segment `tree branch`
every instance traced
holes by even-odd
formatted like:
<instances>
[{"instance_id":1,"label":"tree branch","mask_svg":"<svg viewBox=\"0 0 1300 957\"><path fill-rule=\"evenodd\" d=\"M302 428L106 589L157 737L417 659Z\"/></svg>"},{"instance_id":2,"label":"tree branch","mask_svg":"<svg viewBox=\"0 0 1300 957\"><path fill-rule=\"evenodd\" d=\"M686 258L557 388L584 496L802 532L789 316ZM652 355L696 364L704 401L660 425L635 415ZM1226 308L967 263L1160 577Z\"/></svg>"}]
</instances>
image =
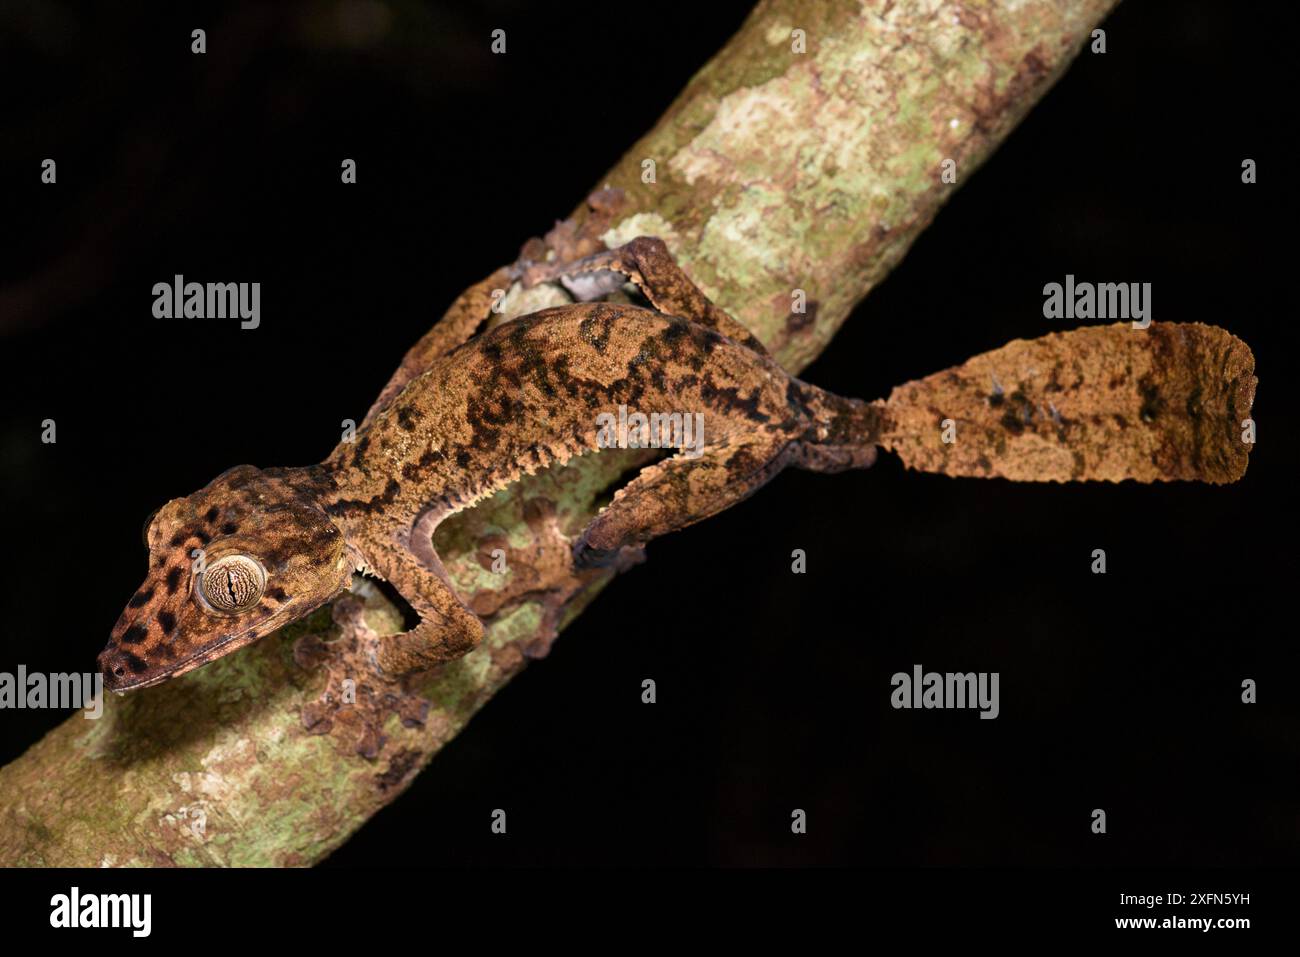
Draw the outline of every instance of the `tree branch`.
<instances>
[{"instance_id":1,"label":"tree branch","mask_svg":"<svg viewBox=\"0 0 1300 957\"><path fill-rule=\"evenodd\" d=\"M940 163L953 158L965 180L1061 73L1114 0L1028 0L1014 5L932 0L906 4L773 0L760 4L727 46L693 78L659 123L612 168L601 191L548 237L547 246L561 253L648 234L661 236L708 295L757 333L789 370L796 373L820 352L856 303L896 264L955 187L940 183ZM356 638L367 629L389 634L402 626L394 607L369 585L272 637L171 683L107 703L101 721L74 715L1 772L0 863L8 865L291 865L318 862L400 792L485 701L538 654L609 578L609 572L573 578L567 568L568 538L586 523L602 490L629 464L625 456L604 453L527 480L447 523L437 532L437 549L463 598L491 623L485 646L439 673L401 686L376 684L354 660ZM511 290L512 314L535 309L540 293ZM509 572L493 572L491 552L505 549ZM794 289L807 293L807 312L791 310ZM793 52L796 30L803 31L807 52ZM349 678L356 678L355 703L347 700ZM642 179L653 160L654 180Z\"/></svg>"}]
</instances>

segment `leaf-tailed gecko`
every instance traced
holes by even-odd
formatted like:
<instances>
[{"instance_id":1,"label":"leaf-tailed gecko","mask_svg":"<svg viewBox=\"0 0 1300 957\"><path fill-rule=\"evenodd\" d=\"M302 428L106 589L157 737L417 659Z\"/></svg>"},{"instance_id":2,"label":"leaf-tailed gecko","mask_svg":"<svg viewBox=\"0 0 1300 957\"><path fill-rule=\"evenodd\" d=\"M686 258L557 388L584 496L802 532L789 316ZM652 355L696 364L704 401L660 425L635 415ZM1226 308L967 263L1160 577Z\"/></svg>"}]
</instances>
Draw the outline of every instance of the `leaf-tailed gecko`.
<instances>
[{"instance_id":1,"label":"leaf-tailed gecko","mask_svg":"<svg viewBox=\"0 0 1300 957\"><path fill-rule=\"evenodd\" d=\"M709 517L750 495L788 465L825 472L872 465L880 436L882 404L840 398L788 375L749 331L708 299L675 264L661 240L645 237L577 262L549 267L539 279L563 281L579 299L593 299L629 279L654 308L590 301L542 310L474 335L488 315L492 292L515 274L504 269L468 291L407 355L356 433L317 465L299 468L234 467L197 492L161 506L147 527L149 574L118 620L98 661L108 688L120 692L153 685L230 653L312 612L347 589L355 571L378 576L392 584L421 618L415 628L377 640L368 655L375 670L393 678L465 655L481 641L485 626L452 590L430 538L440 522L530 473L600 447L599 417L625 407L646 415L703 414L702 454L676 453L643 469L588 525L572 545L575 568L607 563L657 537Z\"/></svg>"}]
</instances>

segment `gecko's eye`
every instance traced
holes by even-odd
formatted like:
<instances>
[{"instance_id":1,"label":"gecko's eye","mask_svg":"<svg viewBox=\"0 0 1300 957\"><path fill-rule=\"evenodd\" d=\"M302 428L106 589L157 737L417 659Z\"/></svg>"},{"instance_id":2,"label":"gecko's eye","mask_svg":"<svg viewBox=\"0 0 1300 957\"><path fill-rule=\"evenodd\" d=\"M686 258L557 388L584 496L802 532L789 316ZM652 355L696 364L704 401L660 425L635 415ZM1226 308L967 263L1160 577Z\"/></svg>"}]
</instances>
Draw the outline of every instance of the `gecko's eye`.
<instances>
[{"instance_id":1,"label":"gecko's eye","mask_svg":"<svg viewBox=\"0 0 1300 957\"><path fill-rule=\"evenodd\" d=\"M265 585L265 574L260 564L252 559L242 555L233 555L220 558L207 567L202 576L200 585L203 597L212 609L223 612L236 612L245 610L258 602L262 595Z\"/></svg>"}]
</instances>

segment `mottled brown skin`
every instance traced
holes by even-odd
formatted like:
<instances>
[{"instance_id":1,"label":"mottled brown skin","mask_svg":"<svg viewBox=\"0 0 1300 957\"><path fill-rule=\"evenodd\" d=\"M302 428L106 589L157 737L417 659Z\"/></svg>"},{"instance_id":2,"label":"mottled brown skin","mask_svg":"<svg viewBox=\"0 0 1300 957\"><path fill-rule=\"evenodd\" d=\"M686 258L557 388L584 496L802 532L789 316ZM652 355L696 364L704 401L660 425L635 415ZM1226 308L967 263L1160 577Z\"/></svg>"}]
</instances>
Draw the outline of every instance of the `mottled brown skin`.
<instances>
[{"instance_id":1,"label":"mottled brown skin","mask_svg":"<svg viewBox=\"0 0 1300 957\"><path fill-rule=\"evenodd\" d=\"M339 593L352 579L344 535L319 504L329 485L317 469L260 469L241 465L222 474L208 486L190 496L168 502L153 517L145 533L150 555L147 580L129 601L98 660L108 688L121 691L148 685L192 669L243 646L309 613ZM214 610L197 595L194 550L201 549L209 566L229 555L255 555L267 572L266 590L252 607L237 615Z\"/></svg>"},{"instance_id":2,"label":"mottled brown skin","mask_svg":"<svg viewBox=\"0 0 1300 957\"><path fill-rule=\"evenodd\" d=\"M394 585L421 618L407 633L376 640L367 655L377 672L393 678L462 656L481 640L484 624L453 592L430 539L440 522L530 473L598 449L599 415L619 412L703 414L705 446L697 459L678 452L642 470L584 530L571 547L575 568L629 559L648 541L717 513L751 494L789 464L825 472L871 465L879 446L896 452L909 467L946 474L1031 480L1235 481L1245 472L1251 447L1243 430L1257 387L1250 348L1222 329L1195 324L1154 323L1148 328L1090 327L1013 343L894 390L888 401L869 403L834 396L786 375L749 331L708 300L673 262L661 241L645 238L573 263L506 268L469 290L409 352L356 434L319 465L298 469L234 468L197 493L164 505L149 527L150 575L123 612L100 659L108 687L120 691L154 684L233 651L311 612L346 589L355 570L382 577ZM591 301L540 311L474 336L489 314L494 292L518 279L526 284L559 281L578 299L597 299L632 281L654 308ZM213 607L248 593L220 564L231 556L257 570L265 585L245 607ZM195 568L193 550L201 548L208 571Z\"/></svg>"},{"instance_id":3,"label":"mottled brown skin","mask_svg":"<svg viewBox=\"0 0 1300 957\"><path fill-rule=\"evenodd\" d=\"M909 467L956 476L1001 477L1019 481L1137 480L1142 481L1196 480L1219 484L1237 481L1246 471L1251 444L1242 440L1244 422L1250 414L1257 383L1253 355L1246 344L1221 328L1195 323L1153 323L1145 330L1121 323L1048 334L1032 340L1016 340L946 371L894 388L887 403L881 446L898 454ZM943 420L954 422L956 442L942 442Z\"/></svg>"},{"instance_id":4,"label":"mottled brown skin","mask_svg":"<svg viewBox=\"0 0 1300 957\"><path fill-rule=\"evenodd\" d=\"M148 531L150 573L114 628L100 661L108 688L123 691L155 684L231 652L311 612L343 591L356 570L389 580L421 617L416 628L377 641L371 656L377 670L391 676L432 667L469 652L481 639L484 625L453 593L430 540L439 522L534 471L598 449L598 416L623 406L640 413L703 413L705 446L697 459L676 453L643 470L585 529L572 548L577 567L607 562L653 538L709 517L753 493L788 464L826 472L871 465L879 436L879 406L831 395L788 376L748 331L711 303L673 263L661 241L644 238L570 265L533 268L524 278L528 283L561 279L579 298L605 294L626 278L635 283L655 309L591 301L534 313L471 338L488 313L490 290L510 278L501 272L475 287L412 349L351 442L344 442L320 465L297 469L232 468L202 490L160 508ZM265 590L251 607L232 612L212 608L190 555L203 548L208 566L227 555L247 555L265 571Z\"/></svg>"}]
</instances>

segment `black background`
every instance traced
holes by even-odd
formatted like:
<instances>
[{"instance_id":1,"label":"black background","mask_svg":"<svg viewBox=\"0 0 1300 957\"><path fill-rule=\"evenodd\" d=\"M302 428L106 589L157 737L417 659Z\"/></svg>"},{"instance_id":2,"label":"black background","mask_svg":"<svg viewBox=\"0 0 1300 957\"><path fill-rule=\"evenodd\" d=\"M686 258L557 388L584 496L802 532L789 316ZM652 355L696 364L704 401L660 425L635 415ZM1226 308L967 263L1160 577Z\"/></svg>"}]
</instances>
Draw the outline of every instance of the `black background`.
<instances>
[{"instance_id":1,"label":"black background","mask_svg":"<svg viewBox=\"0 0 1300 957\"><path fill-rule=\"evenodd\" d=\"M1237 485L1037 485L908 474L889 456L867 471L828 477L791 471L722 516L650 546L650 561L609 587L554 647L494 699L403 795L326 862L337 866L400 863L1238 865L1297 861L1297 742L1291 444L1290 159L1279 142L1293 115L1285 25L1253 4L1148 1L1124 4L1107 22L1109 53L1082 57L952 202L802 378L839 393L869 398L1009 341L1058 329L1041 316L1043 283L1064 279L1152 282L1155 319L1221 324L1250 344L1257 356L1259 444ZM331 449L342 418L360 418L404 351L458 293L568 212L743 20L748 2L650 6L495 2L469 9L397 3L386 33L356 46L337 42L324 6L196 4L184 13L15 3L4 6L3 231L9 246L0 262L0 535L5 558L0 670L87 671L145 568L139 528L151 510L236 464L301 465ZM262 282L262 328L153 320L151 286L176 274ZM1001 717L890 709L890 675L918 663L938 671L1000 671ZM0 713L0 760L11 760L63 718L55 712ZM489 834L489 812L508 809L509 837ZM343 156L358 160L358 186L338 184ZM505 27L510 53L492 57L487 35ZM44 157L58 159L58 186L38 183ZM189 53L192 27L208 28L208 54ZM1242 158L1259 161L1259 184L1240 184ZM1260 704L1240 704L1244 677L1259 681ZM1109 574L1090 574L1092 549L1107 549ZM808 834L789 833L794 807L808 810ZM807 550L808 574L790 574L791 549ZM644 677L657 680L659 704L639 703ZM39 443L42 419L58 421L57 445ZM1089 833L1095 807L1107 809L1109 834Z\"/></svg>"}]
</instances>

